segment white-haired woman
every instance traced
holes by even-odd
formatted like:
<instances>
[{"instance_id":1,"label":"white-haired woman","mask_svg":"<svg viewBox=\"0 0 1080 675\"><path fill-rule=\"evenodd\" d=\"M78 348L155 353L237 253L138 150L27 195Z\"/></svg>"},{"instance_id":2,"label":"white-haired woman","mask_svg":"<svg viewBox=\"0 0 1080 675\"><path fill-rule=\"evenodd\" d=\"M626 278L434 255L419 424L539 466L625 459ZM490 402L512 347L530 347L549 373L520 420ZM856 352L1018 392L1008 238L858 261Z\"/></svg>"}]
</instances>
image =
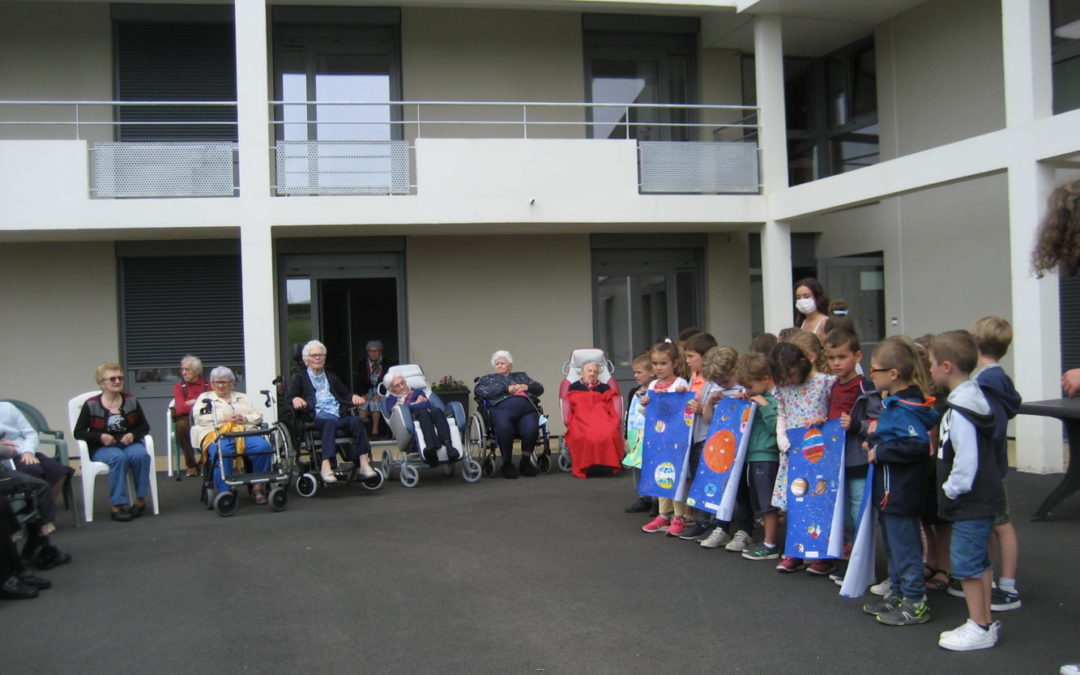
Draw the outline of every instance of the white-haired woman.
<instances>
[{"instance_id":1,"label":"white-haired woman","mask_svg":"<svg viewBox=\"0 0 1080 675\"><path fill-rule=\"evenodd\" d=\"M221 492L231 489L224 482L221 471L216 469L215 463L219 455L223 456L224 477L233 474L234 454L248 454L253 472L269 472L271 465L271 447L263 436L251 436L240 439L218 438L218 433L246 431L255 429L262 420L262 413L253 404L246 394L233 391L236 379L232 370L224 366L218 366L210 372L210 382L211 390L200 395L193 405L195 412L194 425L191 430L191 440L194 446L206 451L208 470L212 470L216 491ZM267 504L266 485L261 483L253 486L252 495L256 504ZM237 440L244 441L241 448L237 448Z\"/></svg>"},{"instance_id":2,"label":"white-haired woman","mask_svg":"<svg viewBox=\"0 0 1080 675\"><path fill-rule=\"evenodd\" d=\"M183 357L180 363L181 380L173 385L173 394L174 404L172 414L175 427L175 437L185 459L187 477L200 476L200 468L191 441L191 432L190 417L192 407L198 397L210 389L202 376L203 368L201 360L196 356L190 354Z\"/></svg>"},{"instance_id":3,"label":"white-haired woman","mask_svg":"<svg viewBox=\"0 0 1080 675\"><path fill-rule=\"evenodd\" d=\"M487 404L490 419L502 457L502 475L507 478L517 478L519 472L527 477L536 476L536 470L532 463L531 458L538 436L539 428L538 397L544 393L543 385L530 378L526 372L513 372L513 357L508 351L498 350L492 355L491 362L495 372L478 378L474 391L475 398ZM513 442L515 438L521 438L522 458L517 470L512 464Z\"/></svg>"}]
</instances>

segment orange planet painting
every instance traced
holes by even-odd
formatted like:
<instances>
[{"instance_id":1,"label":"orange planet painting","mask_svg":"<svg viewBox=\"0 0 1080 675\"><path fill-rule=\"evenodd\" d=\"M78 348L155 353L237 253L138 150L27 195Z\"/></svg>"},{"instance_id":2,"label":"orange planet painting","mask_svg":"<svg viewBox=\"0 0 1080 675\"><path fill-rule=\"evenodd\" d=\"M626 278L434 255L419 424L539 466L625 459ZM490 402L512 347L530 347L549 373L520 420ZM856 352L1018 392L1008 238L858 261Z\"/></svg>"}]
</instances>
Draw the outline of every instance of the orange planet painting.
<instances>
[{"instance_id":1,"label":"orange planet painting","mask_svg":"<svg viewBox=\"0 0 1080 675\"><path fill-rule=\"evenodd\" d=\"M703 457L709 469L719 474L727 473L731 469L736 453L736 442L733 432L725 429L713 434L708 440L703 450Z\"/></svg>"}]
</instances>

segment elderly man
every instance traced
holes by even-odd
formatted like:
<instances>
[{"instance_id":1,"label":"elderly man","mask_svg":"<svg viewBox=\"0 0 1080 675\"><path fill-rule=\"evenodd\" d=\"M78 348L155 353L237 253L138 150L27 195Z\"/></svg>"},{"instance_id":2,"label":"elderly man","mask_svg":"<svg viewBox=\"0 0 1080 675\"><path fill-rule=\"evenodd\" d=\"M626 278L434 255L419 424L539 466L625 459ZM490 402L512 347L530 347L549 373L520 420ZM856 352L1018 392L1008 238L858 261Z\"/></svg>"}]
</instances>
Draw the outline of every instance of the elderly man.
<instances>
[{"instance_id":1,"label":"elderly man","mask_svg":"<svg viewBox=\"0 0 1080 675\"><path fill-rule=\"evenodd\" d=\"M363 406L366 402L365 398L357 394L351 394L341 379L325 369L326 347L320 341L312 340L303 346L302 354L306 370L297 373L290 379L286 391L286 396L303 419L314 422L320 435L322 460L320 474L325 483L337 482L331 464L335 454L336 432L344 429L352 438L353 454L358 456L360 477L366 479L376 475L370 464L370 446L361 419L348 414L349 406Z\"/></svg>"}]
</instances>

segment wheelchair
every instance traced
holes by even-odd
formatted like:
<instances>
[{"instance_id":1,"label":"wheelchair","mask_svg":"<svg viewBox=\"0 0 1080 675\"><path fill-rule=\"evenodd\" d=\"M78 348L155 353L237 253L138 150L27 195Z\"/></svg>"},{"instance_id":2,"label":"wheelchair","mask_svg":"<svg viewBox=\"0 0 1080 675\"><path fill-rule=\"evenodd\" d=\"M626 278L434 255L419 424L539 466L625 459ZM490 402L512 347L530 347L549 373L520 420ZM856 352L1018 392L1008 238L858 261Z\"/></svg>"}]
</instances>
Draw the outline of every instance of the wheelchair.
<instances>
[{"instance_id":1,"label":"wheelchair","mask_svg":"<svg viewBox=\"0 0 1080 675\"><path fill-rule=\"evenodd\" d=\"M614 365L607 357L602 349L594 348L579 348L572 352L569 359L562 367L564 378L560 384L559 394L560 408L564 424L568 423L567 393L571 384L581 380L582 367L591 362L603 364L599 376L599 382L606 384L618 393L618 383L614 376ZM563 472L570 472L572 468L572 455L564 435L558 438L558 468ZM616 412L619 417L623 417L622 400L621 395L615 399L617 404Z\"/></svg>"},{"instance_id":2,"label":"wheelchair","mask_svg":"<svg viewBox=\"0 0 1080 675\"><path fill-rule=\"evenodd\" d=\"M480 466L484 476L490 478L495 475L500 455L491 421L487 402L475 396L476 410L470 417L466 431L466 440L469 454ZM547 418L541 405L537 403L536 408L540 418L538 444L531 457L532 462L539 472L549 474L552 467L550 436L547 424ZM480 378L474 378L474 383L478 382Z\"/></svg>"},{"instance_id":3,"label":"wheelchair","mask_svg":"<svg viewBox=\"0 0 1080 675\"><path fill-rule=\"evenodd\" d=\"M419 469L428 468L428 464L422 459L420 451L424 446L424 435L419 423L414 421L407 406L385 407L390 383L397 374L404 377L410 389L422 389L434 408L446 413L452 444L459 454L458 459L450 460L444 447L438 450L439 464L448 476L453 475L457 463L461 463L461 476L467 483L476 483L482 476L481 466L462 443L466 421L464 410L460 403L454 401L448 406L443 404L436 392L432 392L421 367L415 364L402 364L388 369L379 388L379 393L383 398L383 415L391 430L401 458L395 461L391 447L387 447L382 454L380 466L387 478L391 477L395 467L399 472L399 479L404 487L416 487L420 477Z\"/></svg>"}]
</instances>

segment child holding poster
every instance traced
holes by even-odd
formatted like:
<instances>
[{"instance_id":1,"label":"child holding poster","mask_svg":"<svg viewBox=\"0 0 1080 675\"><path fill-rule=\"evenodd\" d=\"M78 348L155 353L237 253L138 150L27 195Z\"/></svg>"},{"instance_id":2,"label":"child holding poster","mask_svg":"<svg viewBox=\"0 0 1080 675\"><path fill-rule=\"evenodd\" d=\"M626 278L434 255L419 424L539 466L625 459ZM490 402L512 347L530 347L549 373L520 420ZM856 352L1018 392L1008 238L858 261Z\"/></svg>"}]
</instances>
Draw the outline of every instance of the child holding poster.
<instances>
[{"instance_id":1,"label":"child holding poster","mask_svg":"<svg viewBox=\"0 0 1080 675\"><path fill-rule=\"evenodd\" d=\"M758 406L752 423L747 453L746 480L744 485L751 512L761 514L764 530L763 541L742 550L742 557L751 560L774 560L780 556L777 542L779 511L771 504L772 488L775 483L779 462L779 448L777 444L776 429L777 404L772 392L774 384L770 375L768 359L764 354L749 353L740 356L736 368L736 379L746 388L745 395Z\"/></svg>"},{"instance_id":2,"label":"child holding poster","mask_svg":"<svg viewBox=\"0 0 1080 675\"><path fill-rule=\"evenodd\" d=\"M646 393L640 400L641 406L647 406L649 402L648 392L684 392L688 390L689 384L685 379L675 374L682 361L679 349L669 339L654 346L650 351L653 379L649 384ZM683 517L685 504L661 496L659 500L659 515L642 527L642 531L649 533L666 532L670 526L673 517Z\"/></svg>"},{"instance_id":3,"label":"child holding poster","mask_svg":"<svg viewBox=\"0 0 1080 675\"><path fill-rule=\"evenodd\" d=\"M917 347L907 336L895 336L882 341L872 353L870 374L874 384L885 398L876 427L867 441L868 461L875 464L873 494L887 556L891 592L881 600L863 605L863 611L876 617L878 622L894 626L916 625L930 621L930 610L926 602L920 522L927 491L925 465L930 449L930 429L938 424L939 414L933 407L934 399L925 397L923 391L930 390L929 378Z\"/></svg>"},{"instance_id":4,"label":"child holding poster","mask_svg":"<svg viewBox=\"0 0 1080 675\"><path fill-rule=\"evenodd\" d=\"M707 382L702 373L702 365L706 354L718 346L712 334L700 332L686 338L683 348L686 366L690 372L689 389L696 394L687 407L687 412L693 415L692 442L688 459L687 481L690 481L697 471L706 437L708 424L701 419L703 395ZM676 517L667 531L667 536L678 537L685 540L695 539L706 531L709 514L692 507L685 507L683 519Z\"/></svg>"},{"instance_id":5,"label":"child holding poster","mask_svg":"<svg viewBox=\"0 0 1080 675\"><path fill-rule=\"evenodd\" d=\"M637 385L628 394L628 401L624 423L627 452L622 465L634 470L634 479L635 493L639 484L645 415L644 408L641 404L641 399L646 392L649 382L653 379L651 359L648 351L635 357L632 363L632 372ZM626 513L648 512L655 508L656 500L650 497L640 495L637 500L625 509Z\"/></svg>"},{"instance_id":6,"label":"child holding poster","mask_svg":"<svg viewBox=\"0 0 1080 675\"><path fill-rule=\"evenodd\" d=\"M773 490L771 504L781 510L787 509L788 479L788 451L791 446L787 430L813 426L826 420L829 408L831 391L835 378L817 371L807 354L798 346L789 342L780 342L771 351L769 357L770 370L776 384L774 395L778 404L776 430L777 441L780 452L777 476ZM804 560L786 555L776 567L777 571L787 573L805 569Z\"/></svg>"}]
</instances>

